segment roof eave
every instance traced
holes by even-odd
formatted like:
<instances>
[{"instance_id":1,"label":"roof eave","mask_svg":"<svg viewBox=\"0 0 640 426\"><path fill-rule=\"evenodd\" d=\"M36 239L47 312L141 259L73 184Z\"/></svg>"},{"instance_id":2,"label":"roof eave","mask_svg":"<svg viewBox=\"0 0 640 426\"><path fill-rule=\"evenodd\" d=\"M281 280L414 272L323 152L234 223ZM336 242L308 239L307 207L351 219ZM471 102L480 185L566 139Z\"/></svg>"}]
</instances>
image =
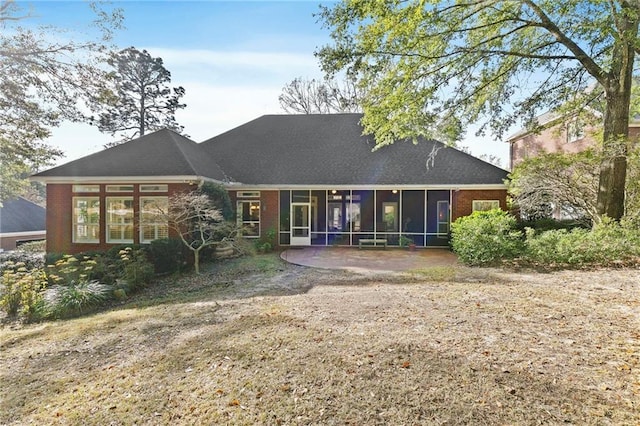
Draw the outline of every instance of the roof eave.
<instances>
[{"instance_id":1,"label":"roof eave","mask_svg":"<svg viewBox=\"0 0 640 426\"><path fill-rule=\"evenodd\" d=\"M85 183L174 183L188 183L204 181L223 183L223 182L204 176L196 175L151 176L41 176L35 175L28 178L32 181L48 184L62 184Z\"/></svg>"}]
</instances>

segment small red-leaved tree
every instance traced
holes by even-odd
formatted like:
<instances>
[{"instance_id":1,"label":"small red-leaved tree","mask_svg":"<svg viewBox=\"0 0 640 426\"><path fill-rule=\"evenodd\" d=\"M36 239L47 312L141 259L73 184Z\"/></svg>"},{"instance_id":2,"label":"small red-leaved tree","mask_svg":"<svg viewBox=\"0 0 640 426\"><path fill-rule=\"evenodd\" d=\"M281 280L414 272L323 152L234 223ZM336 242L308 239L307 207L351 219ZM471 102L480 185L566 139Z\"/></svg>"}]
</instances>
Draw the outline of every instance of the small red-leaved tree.
<instances>
[{"instance_id":1,"label":"small red-leaved tree","mask_svg":"<svg viewBox=\"0 0 640 426\"><path fill-rule=\"evenodd\" d=\"M196 273L200 272L199 265L200 253L205 247L212 246L229 236L230 224L224 220L221 210L215 206L215 202L206 194L197 189L197 191L177 193L169 197L168 211L157 209L155 213L157 218L168 224L169 228L173 230L187 248L194 253L194 266Z\"/></svg>"}]
</instances>

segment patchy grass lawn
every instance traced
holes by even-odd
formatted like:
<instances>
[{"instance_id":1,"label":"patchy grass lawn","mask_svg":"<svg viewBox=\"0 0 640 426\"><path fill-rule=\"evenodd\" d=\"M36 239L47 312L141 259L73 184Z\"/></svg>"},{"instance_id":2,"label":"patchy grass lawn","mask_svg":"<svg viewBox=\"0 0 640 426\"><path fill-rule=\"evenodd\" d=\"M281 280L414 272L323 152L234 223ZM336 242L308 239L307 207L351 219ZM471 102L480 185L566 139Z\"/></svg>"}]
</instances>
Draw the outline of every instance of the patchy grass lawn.
<instances>
[{"instance_id":1,"label":"patchy grass lawn","mask_svg":"<svg viewBox=\"0 0 640 426\"><path fill-rule=\"evenodd\" d=\"M504 272L499 270L455 268L422 269L409 275L370 276L315 270L280 263L274 256L260 256L250 260L237 260L199 277L167 278L126 304L85 318L50 323L0 328L0 424L266 424L359 424L510 424L640 425L640 270L571 271L548 274Z\"/></svg>"}]
</instances>

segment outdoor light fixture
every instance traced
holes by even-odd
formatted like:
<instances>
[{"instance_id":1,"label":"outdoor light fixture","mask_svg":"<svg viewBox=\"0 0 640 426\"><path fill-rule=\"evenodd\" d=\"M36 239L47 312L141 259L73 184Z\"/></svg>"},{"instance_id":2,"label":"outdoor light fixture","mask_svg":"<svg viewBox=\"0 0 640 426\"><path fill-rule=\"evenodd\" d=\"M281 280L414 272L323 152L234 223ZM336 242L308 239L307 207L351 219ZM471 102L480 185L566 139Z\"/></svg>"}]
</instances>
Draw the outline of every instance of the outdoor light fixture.
<instances>
[{"instance_id":1,"label":"outdoor light fixture","mask_svg":"<svg viewBox=\"0 0 640 426\"><path fill-rule=\"evenodd\" d=\"M338 192L335 190L336 189L332 190L331 191L332 194L336 194Z\"/></svg>"},{"instance_id":2,"label":"outdoor light fixture","mask_svg":"<svg viewBox=\"0 0 640 426\"><path fill-rule=\"evenodd\" d=\"M393 194L397 194L398 192L399 191L395 189L393 190L392 191Z\"/></svg>"}]
</instances>

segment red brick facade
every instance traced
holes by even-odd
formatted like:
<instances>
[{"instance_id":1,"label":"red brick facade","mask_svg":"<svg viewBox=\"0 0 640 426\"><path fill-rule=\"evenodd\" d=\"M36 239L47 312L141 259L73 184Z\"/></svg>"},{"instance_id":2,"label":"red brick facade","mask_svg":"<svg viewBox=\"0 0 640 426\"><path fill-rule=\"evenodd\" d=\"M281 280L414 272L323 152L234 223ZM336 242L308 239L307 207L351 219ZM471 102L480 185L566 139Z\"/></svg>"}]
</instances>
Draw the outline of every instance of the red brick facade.
<instances>
[{"instance_id":1,"label":"red brick facade","mask_svg":"<svg viewBox=\"0 0 640 426\"><path fill-rule=\"evenodd\" d=\"M47 184L47 210L46 214L47 232L47 252L71 254L87 251L102 250L107 250L114 246L123 245L119 243L114 244L106 242L106 214L105 209L107 196L119 197L133 197L134 203L134 228L133 235L135 244L140 243L139 220L139 197L144 196L170 196L178 192L192 190L195 186L184 183L179 184L168 184L168 192L140 193L140 185L135 183L133 192L106 193L106 184L100 184L100 192L74 193L72 184ZM100 243L76 243L72 242L73 197L100 197Z\"/></svg>"},{"instance_id":2,"label":"red brick facade","mask_svg":"<svg viewBox=\"0 0 640 426\"><path fill-rule=\"evenodd\" d=\"M139 200L141 196L169 196L177 192L194 189L196 186L186 184L168 184L168 193L140 193L140 186L136 184L133 192L107 193L105 184L99 184L100 192L82 193L74 193L72 184L47 184L47 252L72 254L85 251L106 250L121 243L112 244L106 242L106 197L111 196L115 197L122 196L133 197L134 213L134 244L138 244L140 240L139 223ZM100 197L100 243L76 243L72 242L73 197ZM502 209L506 210L506 188L496 190L465 190L451 191L451 220L454 221L458 218L472 213L474 200L498 200ZM240 198L244 200L260 200L260 232L263 239L269 231L274 231L278 236L280 216L279 190L261 190L258 198ZM234 209L238 202L237 191L230 191L230 196Z\"/></svg>"},{"instance_id":3,"label":"red brick facade","mask_svg":"<svg viewBox=\"0 0 640 426\"><path fill-rule=\"evenodd\" d=\"M507 210L506 198L507 190L468 190L452 191L451 220L453 221L460 217L470 215L473 211L473 200L500 200L500 208L503 210Z\"/></svg>"},{"instance_id":4,"label":"red brick facade","mask_svg":"<svg viewBox=\"0 0 640 426\"><path fill-rule=\"evenodd\" d=\"M585 129L584 137L572 142L568 140L566 126L561 123L544 130L538 134L528 133L516 138L510 139L510 168L512 169L519 163L528 158L534 157L543 153L577 153L595 145L596 141L593 128ZM640 134L640 128L636 125L629 128L629 139L633 141L637 141Z\"/></svg>"}]
</instances>

